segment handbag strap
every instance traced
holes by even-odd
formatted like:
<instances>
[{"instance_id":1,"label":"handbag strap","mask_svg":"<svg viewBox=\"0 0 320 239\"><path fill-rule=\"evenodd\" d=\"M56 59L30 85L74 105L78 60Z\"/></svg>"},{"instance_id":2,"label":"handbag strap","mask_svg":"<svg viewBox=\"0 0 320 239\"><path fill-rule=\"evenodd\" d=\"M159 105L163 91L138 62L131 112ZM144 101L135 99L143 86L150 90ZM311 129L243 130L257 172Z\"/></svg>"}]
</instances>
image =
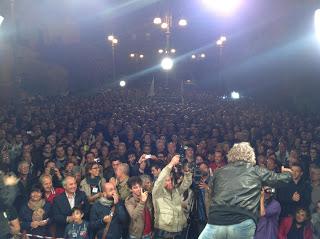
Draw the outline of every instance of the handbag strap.
<instances>
[{"instance_id":1,"label":"handbag strap","mask_svg":"<svg viewBox=\"0 0 320 239\"><path fill-rule=\"evenodd\" d=\"M115 209L115 205L113 205L111 209L111 215L110 213L111 219L109 223L107 223L102 236L102 239L107 239L107 234L109 230L112 219L114 215Z\"/></svg>"}]
</instances>

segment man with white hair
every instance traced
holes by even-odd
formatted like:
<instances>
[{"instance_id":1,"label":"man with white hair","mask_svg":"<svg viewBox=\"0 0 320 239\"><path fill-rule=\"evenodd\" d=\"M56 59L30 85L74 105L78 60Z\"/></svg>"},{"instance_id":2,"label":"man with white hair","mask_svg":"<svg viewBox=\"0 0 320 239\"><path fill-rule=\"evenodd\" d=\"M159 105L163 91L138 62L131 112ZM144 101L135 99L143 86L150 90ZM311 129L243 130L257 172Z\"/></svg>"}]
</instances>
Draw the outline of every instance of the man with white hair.
<instances>
[{"instance_id":1,"label":"man with white hair","mask_svg":"<svg viewBox=\"0 0 320 239\"><path fill-rule=\"evenodd\" d=\"M282 173L278 174L256 165L254 150L249 143L243 142L234 145L229 152L227 156L228 160L228 165L215 171L215 172L209 185L214 193L210 206L207 225L200 235L198 239L218 239L222 238L237 239L253 239L257 222L261 188L266 184L274 184L278 182L290 182L292 170L282 167Z\"/></svg>"}]
</instances>

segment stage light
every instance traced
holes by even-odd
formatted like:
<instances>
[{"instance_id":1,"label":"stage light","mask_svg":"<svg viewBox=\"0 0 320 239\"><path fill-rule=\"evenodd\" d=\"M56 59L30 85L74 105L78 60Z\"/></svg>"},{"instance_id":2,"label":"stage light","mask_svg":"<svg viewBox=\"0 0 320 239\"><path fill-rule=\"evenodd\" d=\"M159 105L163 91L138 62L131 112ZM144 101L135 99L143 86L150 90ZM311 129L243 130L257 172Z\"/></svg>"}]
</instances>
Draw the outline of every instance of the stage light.
<instances>
[{"instance_id":1,"label":"stage light","mask_svg":"<svg viewBox=\"0 0 320 239\"><path fill-rule=\"evenodd\" d=\"M162 69L168 71L172 69L173 65L174 64L172 59L168 57L166 57L161 61L161 65Z\"/></svg>"},{"instance_id":2,"label":"stage light","mask_svg":"<svg viewBox=\"0 0 320 239\"><path fill-rule=\"evenodd\" d=\"M240 94L237 92L233 91L232 93L231 91L231 98L234 99L239 99L240 98Z\"/></svg>"},{"instance_id":3,"label":"stage light","mask_svg":"<svg viewBox=\"0 0 320 239\"><path fill-rule=\"evenodd\" d=\"M175 52L176 54L176 50L175 49L171 49L170 52L174 54Z\"/></svg>"},{"instance_id":4,"label":"stage light","mask_svg":"<svg viewBox=\"0 0 320 239\"><path fill-rule=\"evenodd\" d=\"M4 17L0 15L0 27L3 22L4 20Z\"/></svg>"},{"instance_id":5,"label":"stage light","mask_svg":"<svg viewBox=\"0 0 320 239\"><path fill-rule=\"evenodd\" d=\"M135 56L134 52L133 54L132 52L130 55L131 58L134 58Z\"/></svg>"},{"instance_id":6,"label":"stage light","mask_svg":"<svg viewBox=\"0 0 320 239\"><path fill-rule=\"evenodd\" d=\"M200 56L201 58L205 58L206 56L203 52Z\"/></svg>"},{"instance_id":7,"label":"stage light","mask_svg":"<svg viewBox=\"0 0 320 239\"><path fill-rule=\"evenodd\" d=\"M196 55L193 54L191 57L192 59L196 59Z\"/></svg>"},{"instance_id":8,"label":"stage light","mask_svg":"<svg viewBox=\"0 0 320 239\"><path fill-rule=\"evenodd\" d=\"M141 54L139 56L141 59L145 57L143 56L145 55Z\"/></svg>"},{"instance_id":9,"label":"stage light","mask_svg":"<svg viewBox=\"0 0 320 239\"><path fill-rule=\"evenodd\" d=\"M113 35L109 35L108 38L109 41L113 41L114 40L114 36Z\"/></svg>"},{"instance_id":10,"label":"stage light","mask_svg":"<svg viewBox=\"0 0 320 239\"><path fill-rule=\"evenodd\" d=\"M121 80L119 84L120 86L121 87L125 87L126 83L123 79L122 82Z\"/></svg>"},{"instance_id":11,"label":"stage light","mask_svg":"<svg viewBox=\"0 0 320 239\"><path fill-rule=\"evenodd\" d=\"M163 29L167 29L168 28L168 24L165 22L161 24L161 28Z\"/></svg>"},{"instance_id":12,"label":"stage light","mask_svg":"<svg viewBox=\"0 0 320 239\"><path fill-rule=\"evenodd\" d=\"M186 27L188 23L186 19L180 19L178 23L180 27L181 26L184 27L185 25Z\"/></svg>"},{"instance_id":13,"label":"stage light","mask_svg":"<svg viewBox=\"0 0 320 239\"><path fill-rule=\"evenodd\" d=\"M216 44L219 46L221 46L223 43L221 39L220 39L216 41Z\"/></svg>"},{"instance_id":14,"label":"stage light","mask_svg":"<svg viewBox=\"0 0 320 239\"><path fill-rule=\"evenodd\" d=\"M223 43L224 42L227 40L226 36L221 36L220 39Z\"/></svg>"},{"instance_id":15,"label":"stage light","mask_svg":"<svg viewBox=\"0 0 320 239\"><path fill-rule=\"evenodd\" d=\"M112 43L114 44L118 44L118 39L114 38L113 37Z\"/></svg>"},{"instance_id":16,"label":"stage light","mask_svg":"<svg viewBox=\"0 0 320 239\"><path fill-rule=\"evenodd\" d=\"M156 25L160 25L162 22L161 18L157 17L155 19L154 17L153 23Z\"/></svg>"},{"instance_id":17,"label":"stage light","mask_svg":"<svg viewBox=\"0 0 320 239\"><path fill-rule=\"evenodd\" d=\"M241 2L241 0L202 0L205 5L209 8L215 11L224 15L229 15L233 13L239 6Z\"/></svg>"},{"instance_id":18,"label":"stage light","mask_svg":"<svg viewBox=\"0 0 320 239\"><path fill-rule=\"evenodd\" d=\"M160 54L161 54L165 51L163 49L159 49L158 52Z\"/></svg>"},{"instance_id":19,"label":"stage light","mask_svg":"<svg viewBox=\"0 0 320 239\"><path fill-rule=\"evenodd\" d=\"M317 9L315 12L314 19L315 33L318 40L320 41L320 9Z\"/></svg>"},{"instance_id":20,"label":"stage light","mask_svg":"<svg viewBox=\"0 0 320 239\"><path fill-rule=\"evenodd\" d=\"M227 96L222 96L222 99L225 99L223 100L227 99Z\"/></svg>"}]
</instances>

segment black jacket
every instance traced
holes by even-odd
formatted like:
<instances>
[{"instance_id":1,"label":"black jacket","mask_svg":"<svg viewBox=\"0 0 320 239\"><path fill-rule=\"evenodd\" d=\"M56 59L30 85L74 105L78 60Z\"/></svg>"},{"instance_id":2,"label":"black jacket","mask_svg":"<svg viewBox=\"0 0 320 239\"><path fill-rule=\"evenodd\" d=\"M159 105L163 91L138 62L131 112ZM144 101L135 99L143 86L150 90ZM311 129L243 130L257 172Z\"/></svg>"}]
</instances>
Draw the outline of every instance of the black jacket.
<instances>
[{"instance_id":1,"label":"black jacket","mask_svg":"<svg viewBox=\"0 0 320 239\"><path fill-rule=\"evenodd\" d=\"M63 237L67 223L66 221L67 217L67 216L71 216L72 212L66 193L63 193L55 197L52 208L53 218L53 220L56 224L56 237ZM88 214L89 210L89 205L86 194L83 192L78 190L75 195L75 206L80 207L83 209L86 218Z\"/></svg>"},{"instance_id":2,"label":"black jacket","mask_svg":"<svg viewBox=\"0 0 320 239\"><path fill-rule=\"evenodd\" d=\"M281 206L281 212L280 216L283 217L290 215L294 215L296 209L299 207L309 208L311 201L311 188L309 184L304 180L300 179L298 183L296 185L293 181L288 184L280 186L278 192L278 201L280 202ZM292 200L293 194L297 191L300 195L300 201L296 202Z\"/></svg>"},{"instance_id":3,"label":"black jacket","mask_svg":"<svg viewBox=\"0 0 320 239\"><path fill-rule=\"evenodd\" d=\"M113 217L107 234L107 238L110 239L120 239L124 228L128 222L128 216L122 202L120 202L116 205L115 210L115 212ZM97 231L97 237L98 239L102 238L103 232L106 226L106 225L103 221L104 216L105 216L109 215L111 211L111 207L102 205L99 201L96 201L92 207L90 213L90 226L96 233Z\"/></svg>"},{"instance_id":4,"label":"black jacket","mask_svg":"<svg viewBox=\"0 0 320 239\"><path fill-rule=\"evenodd\" d=\"M284 173L278 174L258 166L252 166L252 164L242 161L236 161L238 162L230 163L222 168L216 170L211 180L210 185L214 194L210 207L208 220L209 224L218 224L212 219L215 212L235 213L243 215L252 219L257 223L260 196L262 185L268 185L280 182L289 182L291 179L291 173Z\"/></svg>"},{"instance_id":5,"label":"black jacket","mask_svg":"<svg viewBox=\"0 0 320 239\"><path fill-rule=\"evenodd\" d=\"M49 220L47 225L45 226L41 226L36 228L32 228L31 225L32 220L33 210L28 207L28 203L24 204L21 208L19 213L19 217L22 231L27 231L25 232L30 233L35 235L48 236L49 234L49 230L48 230L50 222L50 218L51 206L48 202L46 202L43 208L45 212L43 219L44 220L48 219Z\"/></svg>"}]
</instances>

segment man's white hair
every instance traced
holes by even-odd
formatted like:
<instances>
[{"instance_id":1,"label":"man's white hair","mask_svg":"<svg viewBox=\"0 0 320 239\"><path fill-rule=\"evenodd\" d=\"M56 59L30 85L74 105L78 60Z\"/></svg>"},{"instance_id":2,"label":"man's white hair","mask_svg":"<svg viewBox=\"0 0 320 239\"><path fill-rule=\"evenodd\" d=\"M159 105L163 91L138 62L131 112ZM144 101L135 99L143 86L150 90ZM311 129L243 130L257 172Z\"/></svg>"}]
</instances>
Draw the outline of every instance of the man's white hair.
<instances>
[{"instance_id":1,"label":"man's white hair","mask_svg":"<svg viewBox=\"0 0 320 239\"><path fill-rule=\"evenodd\" d=\"M234 146L232 147L227 155L228 161L228 163L230 163L238 161L244 161L252 164L255 165L256 163L254 150L248 142L242 142L240 143L234 144Z\"/></svg>"}]
</instances>

